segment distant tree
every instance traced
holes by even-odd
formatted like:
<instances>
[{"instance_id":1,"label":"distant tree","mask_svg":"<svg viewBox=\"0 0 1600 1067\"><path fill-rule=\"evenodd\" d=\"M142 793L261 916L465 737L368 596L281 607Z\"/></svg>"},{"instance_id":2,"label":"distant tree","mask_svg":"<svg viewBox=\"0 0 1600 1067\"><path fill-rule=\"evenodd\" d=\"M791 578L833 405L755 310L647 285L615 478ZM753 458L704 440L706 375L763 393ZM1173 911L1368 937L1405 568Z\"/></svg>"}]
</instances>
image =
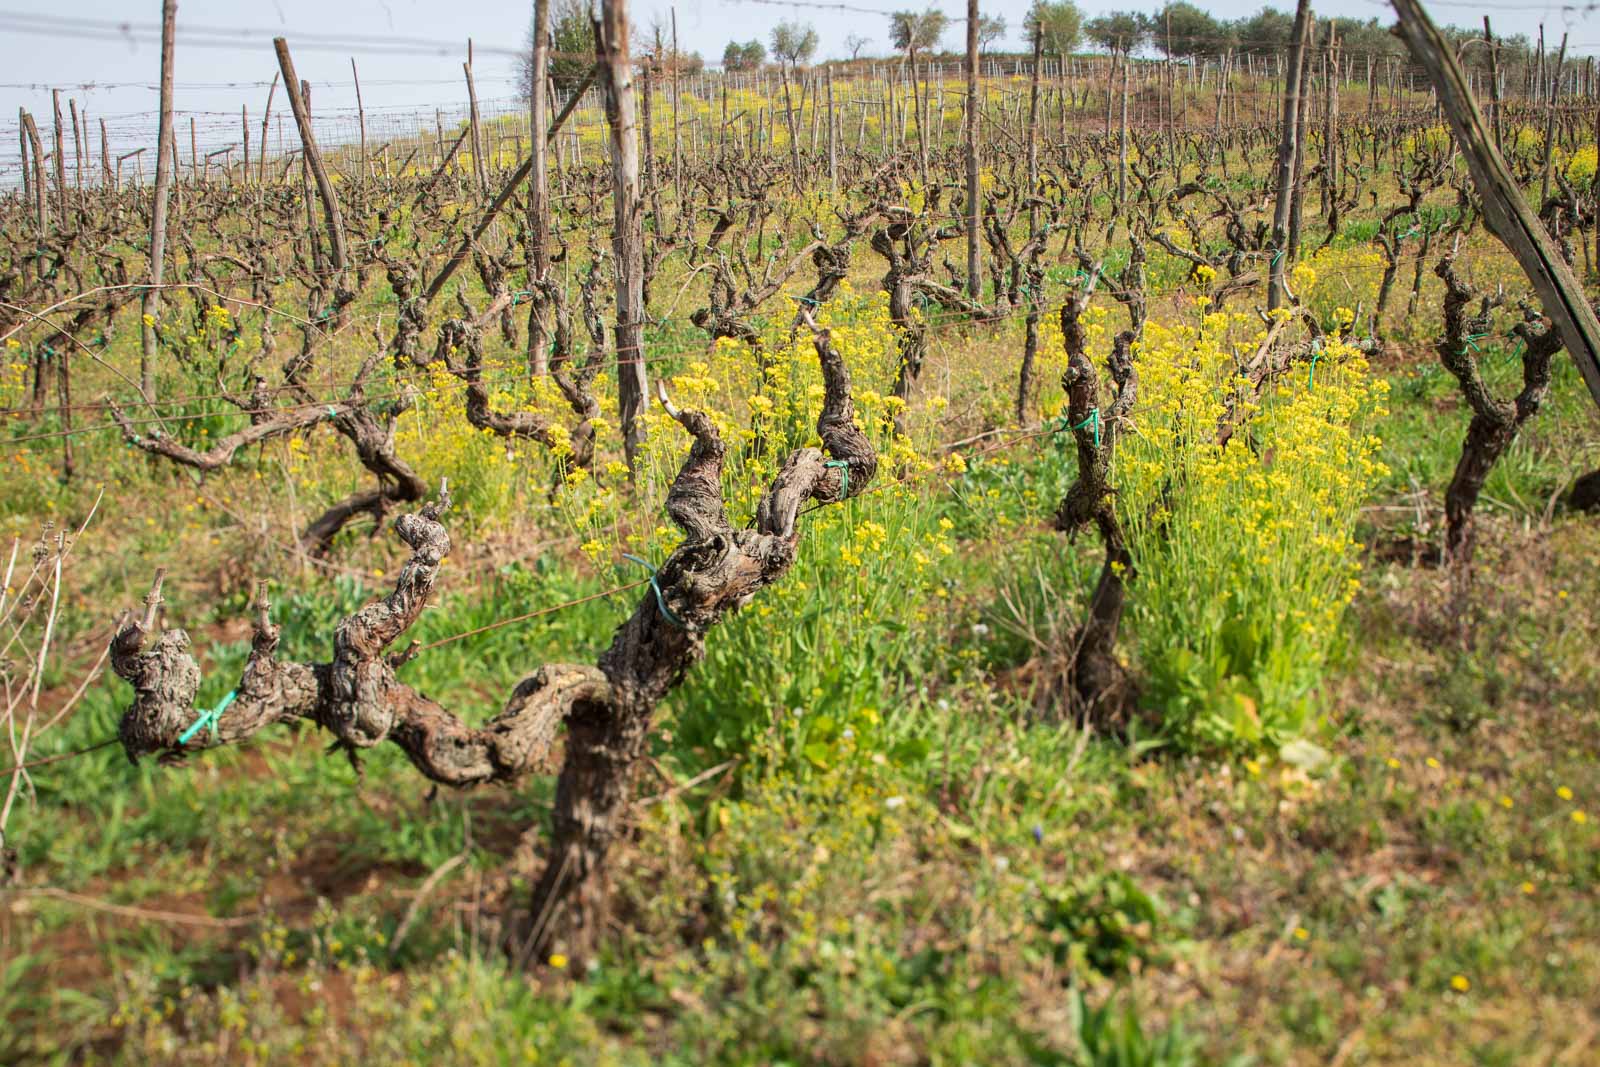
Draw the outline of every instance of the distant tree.
<instances>
[{"instance_id":1,"label":"distant tree","mask_svg":"<svg viewBox=\"0 0 1600 1067\"><path fill-rule=\"evenodd\" d=\"M862 50L871 43L869 38L855 34L850 34L845 37L845 47L849 50L851 61L857 60Z\"/></svg>"},{"instance_id":2,"label":"distant tree","mask_svg":"<svg viewBox=\"0 0 1600 1067\"><path fill-rule=\"evenodd\" d=\"M569 92L577 88L594 64L593 56L595 49L592 25L585 0L552 0L551 21L551 52L548 68L550 77L558 92ZM524 48L519 58L518 73L518 87L523 99L531 97L533 27L530 21Z\"/></svg>"},{"instance_id":3,"label":"distant tree","mask_svg":"<svg viewBox=\"0 0 1600 1067\"><path fill-rule=\"evenodd\" d=\"M758 40L753 39L744 43L730 42L724 50L722 65L725 71L738 72L754 71L760 68L765 61L767 55L765 46Z\"/></svg>"},{"instance_id":4,"label":"distant tree","mask_svg":"<svg viewBox=\"0 0 1600 1067\"><path fill-rule=\"evenodd\" d=\"M981 15L978 24L978 39L981 52L987 52L992 44L1003 39L1007 32L1007 22L1003 16L997 16Z\"/></svg>"},{"instance_id":5,"label":"distant tree","mask_svg":"<svg viewBox=\"0 0 1600 1067\"><path fill-rule=\"evenodd\" d=\"M1177 58L1187 58L1221 54L1232 49L1233 28L1190 3L1180 0L1168 4L1148 20L1151 43L1165 55Z\"/></svg>"},{"instance_id":6,"label":"distant tree","mask_svg":"<svg viewBox=\"0 0 1600 1067\"><path fill-rule=\"evenodd\" d=\"M658 69L667 66L671 26L668 18L658 11L652 14L644 28L636 22L633 27L633 40L631 49L636 58L648 60L649 64Z\"/></svg>"},{"instance_id":7,"label":"distant tree","mask_svg":"<svg viewBox=\"0 0 1600 1067\"><path fill-rule=\"evenodd\" d=\"M1406 54L1406 46L1397 38L1376 18L1361 20L1352 18L1338 17L1330 20L1337 31L1340 52L1346 56L1364 57L1369 56L1398 56Z\"/></svg>"},{"instance_id":8,"label":"distant tree","mask_svg":"<svg viewBox=\"0 0 1600 1067\"><path fill-rule=\"evenodd\" d=\"M1082 13L1073 0L1038 0L1029 11L1025 28L1030 46L1036 37L1040 38L1043 55L1056 58L1069 55L1077 49L1082 39L1083 29Z\"/></svg>"},{"instance_id":9,"label":"distant tree","mask_svg":"<svg viewBox=\"0 0 1600 1067\"><path fill-rule=\"evenodd\" d=\"M1086 35L1096 45L1106 50L1127 55L1141 47L1147 39L1148 31L1146 17L1136 12L1112 12L1090 20L1085 26Z\"/></svg>"},{"instance_id":10,"label":"distant tree","mask_svg":"<svg viewBox=\"0 0 1600 1067\"><path fill-rule=\"evenodd\" d=\"M1255 14L1234 23L1234 32L1239 50L1248 54L1262 55L1286 52L1293 34L1294 19L1292 15L1270 8L1264 7Z\"/></svg>"},{"instance_id":11,"label":"distant tree","mask_svg":"<svg viewBox=\"0 0 1600 1067\"><path fill-rule=\"evenodd\" d=\"M929 181L929 163L928 142L925 132L927 124L926 104L928 94L924 91L919 93L919 80L917 64L917 52L930 50L937 44L948 24L948 17L942 12L930 7L925 12L900 11L891 15L891 41L896 49L905 52L910 67L913 109L917 119L916 126L922 179L925 184Z\"/></svg>"},{"instance_id":12,"label":"distant tree","mask_svg":"<svg viewBox=\"0 0 1600 1067\"><path fill-rule=\"evenodd\" d=\"M770 37L771 53L775 59L792 67L808 62L815 52L818 44L817 31L809 24L797 22L783 21L773 28Z\"/></svg>"},{"instance_id":13,"label":"distant tree","mask_svg":"<svg viewBox=\"0 0 1600 1067\"><path fill-rule=\"evenodd\" d=\"M647 38L642 40L636 30L635 39L635 56L648 59L650 65L659 73L669 74L674 71L683 74L693 75L701 73L706 65L703 57L697 52L684 52L672 44L672 24L669 16L657 13L650 17Z\"/></svg>"},{"instance_id":14,"label":"distant tree","mask_svg":"<svg viewBox=\"0 0 1600 1067\"><path fill-rule=\"evenodd\" d=\"M942 12L932 7L923 12L901 11L891 14L891 43L896 50L905 52L914 65L916 53L929 51L936 46L948 26L948 17Z\"/></svg>"}]
</instances>

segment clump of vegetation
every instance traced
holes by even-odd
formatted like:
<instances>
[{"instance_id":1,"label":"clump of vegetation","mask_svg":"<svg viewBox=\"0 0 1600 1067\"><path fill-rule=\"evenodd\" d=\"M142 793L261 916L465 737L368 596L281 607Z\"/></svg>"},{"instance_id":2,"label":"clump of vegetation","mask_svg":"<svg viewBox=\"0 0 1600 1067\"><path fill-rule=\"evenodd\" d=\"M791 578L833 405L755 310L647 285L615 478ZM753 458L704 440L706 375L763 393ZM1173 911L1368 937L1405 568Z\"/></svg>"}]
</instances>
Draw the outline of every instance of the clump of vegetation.
<instances>
[{"instance_id":1,"label":"clump of vegetation","mask_svg":"<svg viewBox=\"0 0 1600 1067\"><path fill-rule=\"evenodd\" d=\"M135 1062L1055 1063L1077 1067L1557 1060L1587 1040L1600 964L1596 849L1596 527L1568 490L1598 463L1590 398L1514 259L1478 225L1482 203L1450 131L1390 63L1400 45L1377 23L1309 19L1305 104L1281 172L1270 162L1296 20L1269 10L1235 24L1183 3L1150 16L1041 2L1025 19L1029 56L1003 55L1004 25L980 12L971 125L938 10L897 12L886 28L903 65L830 64L803 20L740 46L711 74L610 0L595 13L557 3L524 84L553 135L516 114L243 160L222 156L171 176L165 284L150 290L154 191L58 148L22 122L27 187L0 195L0 440L10 461L0 517L13 536L0 589L0 1059ZM1587 283L1595 279L1594 130L1570 96L1575 70L1513 42L1473 43L1462 61L1501 74L1488 121L1555 249Z\"/></svg>"},{"instance_id":2,"label":"clump of vegetation","mask_svg":"<svg viewBox=\"0 0 1600 1067\"><path fill-rule=\"evenodd\" d=\"M1359 588L1358 516L1373 484L1387 474L1377 457L1386 383L1372 378L1361 349L1337 333L1308 341L1294 360L1240 374L1237 367L1273 359L1266 331L1242 315L1203 312L1199 324L1168 329L1152 324L1137 355L1146 404L1120 454L1118 500L1129 534L1137 580L1138 650L1161 727L1182 745L1255 751L1297 737L1315 720L1316 689L1343 641L1342 616Z\"/></svg>"}]
</instances>

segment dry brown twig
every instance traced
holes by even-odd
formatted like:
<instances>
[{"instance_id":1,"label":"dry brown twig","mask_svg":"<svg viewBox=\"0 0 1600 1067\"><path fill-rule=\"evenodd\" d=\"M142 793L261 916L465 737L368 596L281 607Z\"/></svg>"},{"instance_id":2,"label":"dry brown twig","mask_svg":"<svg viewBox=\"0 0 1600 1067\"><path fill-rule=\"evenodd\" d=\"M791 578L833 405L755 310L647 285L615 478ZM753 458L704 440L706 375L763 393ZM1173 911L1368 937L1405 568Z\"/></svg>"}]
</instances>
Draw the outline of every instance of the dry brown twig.
<instances>
[{"instance_id":1,"label":"dry brown twig","mask_svg":"<svg viewBox=\"0 0 1600 1067\"><path fill-rule=\"evenodd\" d=\"M105 491L101 491L72 538L57 532L52 539L47 527L36 548L33 572L9 604L20 541L14 542L0 589L0 615L12 629L12 636L0 650L1 657L20 641L24 626L37 618L41 608L46 604L37 650L29 652L26 671L20 679L13 677L8 665L0 663L0 673L4 686L4 730L11 758L4 798L0 803L0 883L15 873L15 853L5 845L5 830L16 802L24 787L29 785L27 752L43 730L36 730L39 713L39 698L56 628L61 600L64 562L96 514ZM45 725L44 730L60 721L81 694L82 689ZM49 575L35 595L26 595L41 573ZM19 715L23 718L19 734L18 726Z\"/></svg>"}]
</instances>

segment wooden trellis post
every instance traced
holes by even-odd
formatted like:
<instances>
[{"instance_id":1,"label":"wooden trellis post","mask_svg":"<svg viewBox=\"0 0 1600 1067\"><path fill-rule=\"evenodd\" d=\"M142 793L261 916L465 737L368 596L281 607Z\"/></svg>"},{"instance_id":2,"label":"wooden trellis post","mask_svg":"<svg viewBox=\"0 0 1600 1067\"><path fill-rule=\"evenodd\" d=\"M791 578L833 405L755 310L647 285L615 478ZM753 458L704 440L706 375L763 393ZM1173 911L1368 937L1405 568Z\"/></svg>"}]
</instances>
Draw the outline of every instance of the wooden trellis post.
<instances>
[{"instance_id":1,"label":"wooden trellis post","mask_svg":"<svg viewBox=\"0 0 1600 1067\"><path fill-rule=\"evenodd\" d=\"M1560 331L1565 347L1577 364L1596 404L1600 406L1600 324L1575 277L1517 186L1490 135L1453 51L1416 0L1394 0L1401 31L1415 59L1425 68L1472 174L1489 228L1513 253L1534 287L1546 313Z\"/></svg>"},{"instance_id":2,"label":"wooden trellis post","mask_svg":"<svg viewBox=\"0 0 1600 1067\"><path fill-rule=\"evenodd\" d=\"M547 338L544 323L544 294L536 289L545 280L550 265L547 240L549 203L548 174L548 142L542 133L548 124L549 98L548 67L550 36L550 0L536 0L530 79L530 165L527 231L529 288L536 293L529 303L527 358L530 374L536 376L543 375L548 369Z\"/></svg>"},{"instance_id":3,"label":"wooden trellis post","mask_svg":"<svg viewBox=\"0 0 1600 1067\"><path fill-rule=\"evenodd\" d=\"M979 13L978 0L968 0L966 35L966 126L965 131L967 199L967 283L969 295L976 301L981 297L980 258L980 178L978 152L978 29ZM940 112L942 121L942 78ZM1030 197L1035 193L1030 188Z\"/></svg>"},{"instance_id":4,"label":"wooden trellis post","mask_svg":"<svg viewBox=\"0 0 1600 1067\"><path fill-rule=\"evenodd\" d=\"M642 347L644 262L637 111L633 89L633 70L629 52L629 27L625 0L603 0L594 28L598 66L610 138L613 203L613 246L617 273L615 342L617 356L619 415L626 459L630 470L636 472L637 454L645 438L641 418L646 406L647 389Z\"/></svg>"},{"instance_id":5,"label":"wooden trellis post","mask_svg":"<svg viewBox=\"0 0 1600 1067\"><path fill-rule=\"evenodd\" d=\"M1283 102L1282 133L1278 151L1276 197L1271 243L1272 257L1269 267L1268 309L1273 310L1283 303L1285 289L1286 261L1290 243L1291 212L1295 190L1295 164L1299 146L1298 136L1300 127L1302 53L1305 47L1310 9L1309 0L1299 0L1285 75Z\"/></svg>"},{"instance_id":6,"label":"wooden trellis post","mask_svg":"<svg viewBox=\"0 0 1600 1067\"><path fill-rule=\"evenodd\" d=\"M168 166L166 147L172 137L173 77L177 0L164 0L161 54L160 93L154 200L152 211L152 230L149 251L150 286L145 292L142 311L146 323L153 322L159 313L163 279L168 197L174 171ZM157 339L153 326L145 325L142 332L141 389L147 401L154 396L154 366L157 349Z\"/></svg>"},{"instance_id":7,"label":"wooden trellis post","mask_svg":"<svg viewBox=\"0 0 1600 1067\"><path fill-rule=\"evenodd\" d=\"M274 45L286 89L301 138L304 156L314 178L323 204L334 269L342 275L347 267L347 256L342 215L336 193L324 167L316 142L308 109L302 95L300 81L296 75L285 38L274 38Z\"/></svg>"}]
</instances>

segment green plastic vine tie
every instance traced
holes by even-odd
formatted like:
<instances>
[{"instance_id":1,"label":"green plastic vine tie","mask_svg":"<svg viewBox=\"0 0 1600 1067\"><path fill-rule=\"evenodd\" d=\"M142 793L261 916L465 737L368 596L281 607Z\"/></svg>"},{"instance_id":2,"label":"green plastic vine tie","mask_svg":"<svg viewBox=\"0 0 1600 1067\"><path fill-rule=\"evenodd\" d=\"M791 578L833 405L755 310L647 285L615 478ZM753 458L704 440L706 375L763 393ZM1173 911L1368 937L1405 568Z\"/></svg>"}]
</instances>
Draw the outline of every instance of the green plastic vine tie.
<instances>
[{"instance_id":1,"label":"green plastic vine tie","mask_svg":"<svg viewBox=\"0 0 1600 1067\"><path fill-rule=\"evenodd\" d=\"M668 606L658 580L658 571L657 567L641 557L630 554L624 553L623 558L646 568L650 573L650 584L655 596L658 607L665 619L670 623L680 629L685 629L684 623Z\"/></svg>"},{"instance_id":2,"label":"green plastic vine tie","mask_svg":"<svg viewBox=\"0 0 1600 1067\"><path fill-rule=\"evenodd\" d=\"M847 460L825 460L824 468L836 468L840 470L841 476L841 485L836 501L843 501L849 497L849 468Z\"/></svg>"},{"instance_id":3,"label":"green plastic vine tie","mask_svg":"<svg viewBox=\"0 0 1600 1067\"><path fill-rule=\"evenodd\" d=\"M1092 428L1094 445L1097 450L1101 443L1101 423L1099 409L1095 406L1083 420L1077 423L1072 423L1069 416L1062 416L1058 418L1055 433L1087 428Z\"/></svg>"},{"instance_id":4,"label":"green plastic vine tie","mask_svg":"<svg viewBox=\"0 0 1600 1067\"><path fill-rule=\"evenodd\" d=\"M524 297L531 299L532 294L531 290L517 290L512 293L511 308L517 307Z\"/></svg>"},{"instance_id":5,"label":"green plastic vine tie","mask_svg":"<svg viewBox=\"0 0 1600 1067\"><path fill-rule=\"evenodd\" d=\"M1099 410L1096 406L1085 419L1074 427L1074 429L1081 428L1086 425L1092 425L1094 446L1099 450L1101 443L1101 422Z\"/></svg>"},{"instance_id":6,"label":"green plastic vine tie","mask_svg":"<svg viewBox=\"0 0 1600 1067\"><path fill-rule=\"evenodd\" d=\"M201 730L209 727L214 728L218 722L222 713L234 702L237 696L237 690L230 690L217 705L210 710L201 714L179 737L177 742L180 746L185 745Z\"/></svg>"},{"instance_id":7,"label":"green plastic vine tie","mask_svg":"<svg viewBox=\"0 0 1600 1067\"><path fill-rule=\"evenodd\" d=\"M1308 391L1314 391L1314 376L1316 364L1321 354L1321 350L1320 341L1313 346L1311 352L1310 367L1308 375Z\"/></svg>"},{"instance_id":8,"label":"green plastic vine tie","mask_svg":"<svg viewBox=\"0 0 1600 1067\"><path fill-rule=\"evenodd\" d=\"M1464 347L1458 355L1465 357L1469 349L1475 352L1482 352L1476 342L1488 336L1485 332L1484 333L1468 334L1464 339Z\"/></svg>"},{"instance_id":9,"label":"green plastic vine tie","mask_svg":"<svg viewBox=\"0 0 1600 1067\"><path fill-rule=\"evenodd\" d=\"M326 410L328 417L333 418L337 417L338 413L336 409L333 405L327 405Z\"/></svg>"}]
</instances>

